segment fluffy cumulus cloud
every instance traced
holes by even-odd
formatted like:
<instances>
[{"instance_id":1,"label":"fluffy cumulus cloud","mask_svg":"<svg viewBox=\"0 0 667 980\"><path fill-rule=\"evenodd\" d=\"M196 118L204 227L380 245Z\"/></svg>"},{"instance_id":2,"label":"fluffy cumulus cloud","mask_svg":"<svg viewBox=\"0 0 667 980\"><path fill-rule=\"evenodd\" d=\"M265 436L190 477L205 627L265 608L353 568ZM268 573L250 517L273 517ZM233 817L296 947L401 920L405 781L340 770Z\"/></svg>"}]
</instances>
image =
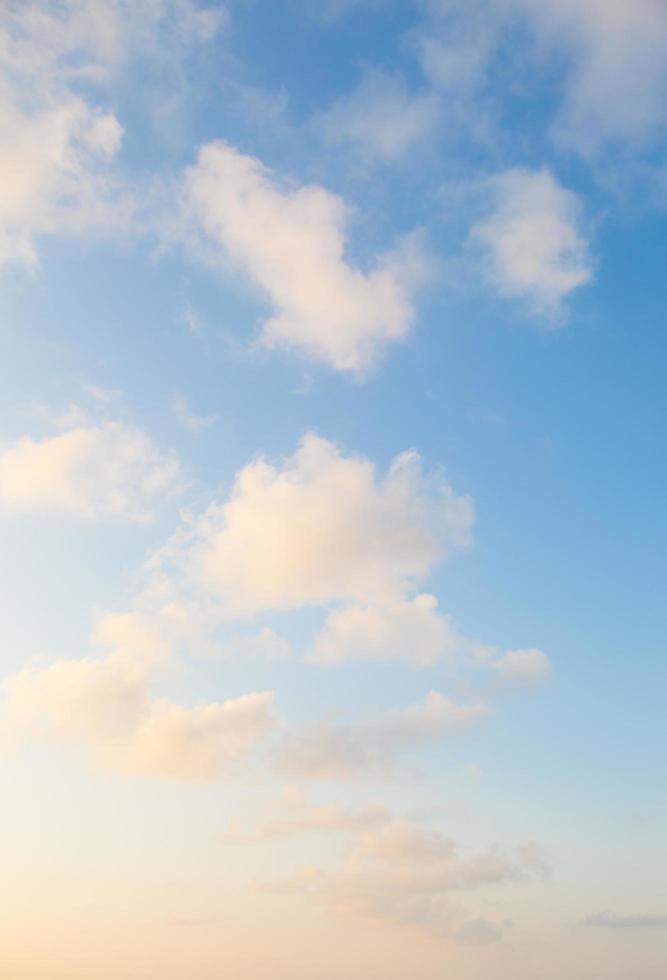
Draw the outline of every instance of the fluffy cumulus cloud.
<instances>
[{"instance_id":1,"label":"fluffy cumulus cloud","mask_svg":"<svg viewBox=\"0 0 667 980\"><path fill-rule=\"evenodd\" d=\"M505 684L512 686L526 686L546 680L551 675L551 664L547 655L537 648L503 652L496 647L480 644L460 634L449 617L439 613L436 596L420 594L411 599L402 599L392 602L345 606L328 613L324 626L317 634L306 656L311 662L330 665L352 660L399 661L418 667L428 667L445 660L459 667L466 666L493 672Z\"/></svg>"},{"instance_id":2,"label":"fluffy cumulus cloud","mask_svg":"<svg viewBox=\"0 0 667 980\"><path fill-rule=\"evenodd\" d=\"M152 703L140 722L123 741L101 746L101 758L111 768L124 772L181 780L212 779L231 774L274 727L272 708L273 696L271 692L252 693L233 699L187 707L163 699Z\"/></svg>"},{"instance_id":3,"label":"fluffy cumulus cloud","mask_svg":"<svg viewBox=\"0 0 667 980\"><path fill-rule=\"evenodd\" d=\"M434 130L439 112L439 100L433 92L411 93L404 81L398 76L376 71L367 72L358 88L348 96L335 102L327 112L319 117L319 125L325 140L328 144L351 143L372 155L388 160L393 160L403 155L408 148Z\"/></svg>"},{"instance_id":4,"label":"fluffy cumulus cloud","mask_svg":"<svg viewBox=\"0 0 667 980\"><path fill-rule=\"evenodd\" d=\"M106 657L57 661L49 666L27 668L5 680L2 686L4 729L16 736L35 731L47 736L72 740L90 746L99 765L123 773L182 780L212 779L233 773L274 726L271 692L251 693L234 699L188 707L163 699L152 699L150 689L171 654L172 642L156 621L137 613L105 616L98 625L96 639L112 650Z\"/></svg>"},{"instance_id":5,"label":"fluffy cumulus cloud","mask_svg":"<svg viewBox=\"0 0 667 980\"><path fill-rule=\"evenodd\" d=\"M437 691L431 691L423 701L405 708L386 712L359 723L340 723L333 721L324 721L295 732L289 736L281 752L279 762L281 769L290 775L304 779L323 780L345 780L361 773L385 770L393 765L399 754L425 742L442 737L445 733L475 724L489 715L489 707L481 701L459 706Z\"/></svg>"},{"instance_id":6,"label":"fluffy cumulus cloud","mask_svg":"<svg viewBox=\"0 0 667 980\"><path fill-rule=\"evenodd\" d=\"M282 887L303 893L324 903L329 910L347 916L368 916L385 920L396 925L420 926L441 937L466 943L485 943L500 939L503 925L460 905L461 893L518 881L526 872L519 860L513 860L493 851L470 855L463 854L454 842L440 833L398 820L393 820L378 827L359 833L347 858L339 868L330 871L317 868L307 868L296 872Z\"/></svg>"},{"instance_id":7,"label":"fluffy cumulus cloud","mask_svg":"<svg viewBox=\"0 0 667 980\"><path fill-rule=\"evenodd\" d=\"M489 279L502 295L523 299L534 312L551 316L558 314L565 299L576 289L591 281L593 276L587 242L581 230L581 203L576 195L562 186L548 170L531 171L516 168L497 175L488 182L494 204L490 214L474 226L471 233L472 242L482 247L485 257Z\"/></svg>"},{"instance_id":8,"label":"fluffy cumulus cloud","mask_svg":"<svg viewBox=\"0 0 667 980\"><path fill-rule=\"evenodd\" d=\"M228 500L212 506L193 522L188 534L176 538L164 551L163 569L175 579L180 576L216 598L221 615L228 617L250 616L267 609L291 609L343 600L382 600L399 598L412 583L421 579L448 550L467 545L474 516L469 498L456 496L440 472L425 473L417 453L411 450L397 457L382 477L366 457L344 455L335 444L311 433L304 437L295 453L277 465L262 458L251 462L238 473Z\"/></svg>"},{"instance_id":9,"label":"fluffy cumulus cloud","mask_svg":"<svg viewBox=\"0 0 667 980\"><path fill-rule=\"evenodd\" d=\"M345 257L347 208L343 200L320 186L283 187L258 159L244 155L225 143L215 142L202 148L196 164L186 173L185 186L190 213L229 263L239 268L259 287L274 310L263 326L262 343L269 347L291 348L342 371L364 372L372 366L381 347L406 335L413 321L412 287L423 275L425 265L416 236L406 239L395 252L382 256L368 272L356 267Z\"/></svg>"},{"instance_id":10,"label":"fluffy cumulus cloud","mask_svg":"<svg viewBox=\"0 0 667 980\"><path fill-rule=\"evenodd\" d=\"M174 453L162 453L143 431L119 422L107 422L97 425L84 423L42 440L24 436L15 442L0 448L0 511L15 512L26 510L59 510L86 520L114 517L137 521L148 521L155 503L165 492L174 489L180 464Z\"/></svg>"},{"instance_id":11,"label":"fluffy cumulus cloud","mask_svg":"<svg viewBox=\"0 0 667 980\"><path fill-rule=\"evenodd\" d=\"M456 633L449 618L439 613L437 598L428 594L421 594L410 600L398 600L394 602L362 606L350 606L331 612L327 617L324 628L317 634L308 656L313 661L324 664L333 664L349 660L367 659L389 661L403 661L419 666L429 666L449 655L455 655L461 651L464 642Z\"/></svg>"}]
</instances>

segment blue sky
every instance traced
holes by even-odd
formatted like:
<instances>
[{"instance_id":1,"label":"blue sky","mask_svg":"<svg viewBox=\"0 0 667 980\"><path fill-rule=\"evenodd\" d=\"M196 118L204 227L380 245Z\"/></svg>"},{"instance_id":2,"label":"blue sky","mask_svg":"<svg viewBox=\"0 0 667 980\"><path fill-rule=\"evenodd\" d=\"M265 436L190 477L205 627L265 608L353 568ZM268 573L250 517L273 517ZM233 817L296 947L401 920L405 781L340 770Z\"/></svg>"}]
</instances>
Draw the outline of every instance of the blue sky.
<instances>
[{"instance_id":1,"label":"blue sky","mask_svg":"<svg viewBox=\"0 0 667 980\"><path fill-rule=\"evenodd\" d=\"M112 3L32 0L8 5L0 21L0 472L3 795L12 802L0 820L9 914L3 970L17 980L89 977L238 978L455 979L661 980L665 971L664 603L664 262L667 21L660 0L475 0L365 0ZM107 959L110 935L126 941Z\"/></svg>"}]
</instances>

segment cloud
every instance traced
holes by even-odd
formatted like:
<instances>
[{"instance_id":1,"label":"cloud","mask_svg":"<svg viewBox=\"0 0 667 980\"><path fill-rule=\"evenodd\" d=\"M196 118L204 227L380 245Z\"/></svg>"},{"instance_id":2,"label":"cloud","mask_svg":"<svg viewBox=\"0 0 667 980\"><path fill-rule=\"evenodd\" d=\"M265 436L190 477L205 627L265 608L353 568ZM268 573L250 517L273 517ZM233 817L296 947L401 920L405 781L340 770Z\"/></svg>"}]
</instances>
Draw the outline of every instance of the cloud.
<instances>
[{"instance_id":1,"label":"cloud","mask_svg":"<svg viewBox=\"0 0 667 980\"><path fill-rule=\"evenodd\" d=\"M492 0L468 0L464 3L445 3L428 0L420 5L427 16L408 33L407 40L417 58L423 75L439 99L442 135L447 142L447 156L450 161L469 161L471 153L477 156L480 150L495 157L505 142L499 105L501 96L506 94L505 86L515 84L514 75L508 75L508 63L516 72L515 59L503 63L501 76L497 78L491 71L495 66L495 57L503 39L502 25L503 21Z\"/></svg>"},{"instance_id":2,"label":"cloud","mask_svg":"<svg viewBox=\"0 0 667 980\"><path fill-rule=\"evenodd\" d=\"M83 389L87 395L101 405L106 406L124 397L124 392L119 389L108 388L93 384L83 384Z\"/></svg>"},{"instance_id":3,"label":"cloud","mask_svg":"<svg viewBox=\"0 0 667 980\"><path fill-rule=\"evenodd\" d=\"M465 3L444 4L436 1L425 3L426 17L412 34L424 74L445 97L442 102L448 109L451 100L460 101L465 113L457 122L478 127L477 115L497 100L499 89L501 98L514 97L517 87L544 85L558 99L552 134L560 145L587 155L615 145L643 149L665 133L664 89L667 82L667 28L663 0L527 0L469 0ZM486 101L470 101L474 93L483 95Z\"/></svg>"},{"instance_id":4,"label":"cloud","mask_svg":"<svg viewBox=\"0 0 667 980\"><path fill-rule=\"evenodd\" d=\"M398 661L418 667L428 667L444 660L493 671L507 685L528 685L546 680L551 674L551 664L546 654L535 648L502 652L495 647L480 644L458 633L450 617L440 614L436 597L428 594L419 594L413 598L367 605L351 605L328 613L323 629L316 634L311 648L306 655L306 660L325 665L355 660Z\"/></svg>"},{"instance_id":5,"label":"cloud","mask_svg":"<svg viewBox=\"0 0 667 980\"><path fill-rule=\"evenodd\" d=\"M501 679L510 684L526 685L541 682L549 678L551 674L551 666L549 658L541 650L533 648L529 649L509 651L494 661L491 665Z\"/></svg>"},{"instance_id":6,"label":"cloud","mask_svg":"<svg viewBox=\"0 0 667 980\"><path fill-rule=\"evenodd\" d=\"M253 693L236 698L188 708L165 700L153 702L138 726L123 742L102 746L102 758L110 768L126 773L181 780L207 780L229 775L274 727L272 710L273 696L271 692Z\"/></svg>"},{"instance_id":7,"label":"cloud","mask_svg":"<svg viewBox=\"0 0 667 980\"><path fill-rule=\"evenodd\" d=\"M8 0L0 36L0 56L7 71L15 74L24 73L29 83L48 91L82 80L103 83L125 69L131 59L146 53L152 56L168 53L173 56L173 48L208 40L222 27L226 18L225 5L202 6L195 0L151 0L151 4L137 4L130 0L49 0Z\"/></svg>"},{"instance_id":8,"label":"cloud","mask_svg":"<svg viewBox=\"0 0 667 980\"><path fill-rule=\"evenodd\" d=\"M371 155L391 161L401 157L410 146L429 135L436 126L440 110L438 97L432 92L411 93L402 77L373 69L365 74L358 88L349 95L336 101L328 111L317 117L317 123L327 144L352 143Z\"/></svg>"},{"instance_id":9,"label":"cloud","mask_svg":"<svg viewBox=\"0 0 667 980\"><path fill-rule=\"evenodd\" d=\"M196 165L186 172L185 191L191 215L227 260L240 269L257 285L274 309L263 325L261 341L266 347L294 349L337 370L363 372L372 367L382 347L405 336L413 321L412 289L426 271L417 236L407 237L395 252L382 256L368 273L350 264L345 257L345 228L349 212L343 200L320 186L281 187L267 168L256 158L244 155L225 143L215 142L202 147Z\"/></svg>"},{"instance_id":10,"label":"cloud","mask_svg":"<svg viewBox=\"0 0 667 980\"><path fill-rule=\"evenodd\" d=\"M524 300L535 313L554 317L561 309L563 301L576 289L591 281L593 274L586 241L580 229L581 205L578 196L560 185L547 169L533 171L517 168L500 174L489 180L488 186L496 202L491 214L472 228L470 240L485 251L488 278L501 294Z\"/></svg>"},{"instance_id":11,"label":"cloud","mask_svg":"<svg viewBox=\"0 0 667 980\"><path fill-rule=\"evenodd\" d=\"M150 519L152 506L167 492L174 489L179 471L179 461L174 453L161 453L143 431L119 422L107 422L99 425L86 423L77 425L60 434L39 440L26 436L0 450L0 509L9 512L28 510L60 510L85 520L98 520L109 516L142 522Z\"/></svg>"},{"instance_id":12,"label":"cloud","mask_svg":"<svg viewBox=\"0 0 667 980\"><path fill-rule=\"evenodd\" d=\"M487 0L469 0L464 4L427 3L428 18L412 32L411 37L423 72L433 86L445 95L448 105L451 100L465 99L468 111L471 107L467 101L474 91L479 88L486 74L489 59L498 41L499 18L494 16Z\"/></svg>"},{"instance_id":13,"label":"cloud","mask_svg":"<svg viewBox=\"0 0 667 980\"><path fill-rule=\"evenodd\" d=\"M218 615L227 618L251 616L268 609L291 609L343 600L391 600L420 579L449 551L468 544L473 517L471 500L456 496L440 471L426 474L416 451L405 452L393 461L386 475L380 478L372 461L362 456L346 456L334 443L313 434L306 434L294 454L276 465L261 457L249 463L238 474L227 501L214 504L182 530L154 560L156 578L207 593L215 599Z\"/></svg>"},{"instance_id":14,"label":"cloud","mask_svg":"<svg viewBox=\"0 0 667 980\"><path fill-rule=\"evenodd\" d=\"M391 766L401 752L440 737L447 732L474 724L488 716L490 708L480 702L459 706L438 692L431 691L422 702L398 710L386 712L364 722L354 723L321 722L296 732L289 736L280 754L279 765L288 775L304 779L323 780L345 780L365 772L380 771Z\"/></svg>"},{"instance_id":15,"label":"cloud","mask_svg":"<svg viewBox=\"0 0 667 980\"><path fill-rule=\"evenodd\" d=\"M104 617L97 626L96 638L101 644L113 646L113 652L103 659L59 660L45 668L32 667L22 670L4 682L5 706L13 725L20 729L35 725L69 738L114 739L138 723L147 709L147 688L167 653L164 638L151 620L138 614Z\"/></svg>"},{"instance_id":16,"label":"cloud","mask_svg":"<svg viewBox=\"0 0 667 980\"><path fill-rule=\"evenodd\" d=\"M556 124L557 135L564 142L580 151L591 152L606 144L621 141L640 146L665 129L664 91L667 84L667 22L663 0L586 0L549 0L536 4L529 0L499 0L500 4L519 9L523 16L529 17L540 36L567 53L563 99Z\"/></svg>"},{"instance_id":17,"label":"cloud","mask_svg":"<svg viewBox=\"0 0 667 980\"><path fill-rule=\"evenodd\" d=\"M98 624L94 638L99 644L112 647L112 652L103 658L59 660L47 667L29 667L6 679L1 687L4 694L3 719L5 730L17 737L34 732L45 737L65 738L91 747L98 765L120 773L183 780L213 779L232 774L273 727L272 692L250 693L234 699L188 707L163 699L152 699L150 689L172 654L172 640L155 620L138 613L104 616Z\"/></svg>"},{"instance_id":18,"label":"cloud","mask_svg":"<svg viewBox=\"0 0 667 980\"><path fill-rule=\"evenodd\" d=\"M262 818L253 823L245 819L232 821L225 832L225 840L231 843L249 843L273 841L311 833L350 833L377 828L391 821L391 815L385 808L376 806L357 809L341 807L336 805L308 805L302 790L291 787L264 809Z\"/></svg>"},{"instance_id":19,"label":"cloud","mask_svg":"<svg viewBox=\"0 0 667 980\"><path fill-rule=\"evenodd\" d=\"M129 230L134 219L135 201L116 168L124 128L112 110L101 108L110 88L135 60L148 54L151 66L163 60L171 64L170 80L182 49L210 38L220 23L225 8L205 9L190 0L158 0L144 5L122 0L37 0L10 0L4 5L0 33L0 266L11 262L34 266L38 263L38 240L45 235L117 234Z\"/></svg>"},{"instance_id":20,"label":"cloud","mask_svg":"<svg viewBox=\"0 0 667 980\"><path fill-rule=\"evenodd\" d=\"M123 129L113 115L93 108L80 98L67 94L37 110L25 112L14 102L7 86L0 84L0 265L12 262L34 265L39 261L35 239L44 234L75 234L114 230L128 225L131 205L112 176L109 167L120 146Z\"/></svg>"},{"instance_id":21,"label":"cloud","mask_svg":"<svg viewBox=\"0 0 667 980\"><path fill-rule=\"evenodd\" d=\"M332 872L310 867L297 872L282 885L285 890L304 894L321 902L331 911L347 916L380 918L395 924L421 927L442 938L465 943L485 943L498 940L501 935L501 925L469 911L453 901L453 895L519 880L522 872L513 862L492 851L465 857L454 842L437 831L430 831L402 821L395 820L359 834L349 855L340 867Z\"/></svg>"},{"instance_id":22,"label":"cloud","mask_svg":"<svg viewBox=\"0 0 667 980\"><path fill-rule=\"evenodd\" d=\"M517 847L516 852L519 858L526 868L539 878L546 880L550 879L552 875L552 870L546 850L539 844L533 841L527 841Z\"/></svg>"},{"instance_id":23,"label":"cloud","mask_svg":"<svg viewBox=\"0 0 667 980\"><path fill-rule=\"evenodd\" d=\"M215 423L216 419L215 415L202 416L192 412L189 407L186 399L182 395L178 395L173 398L172 405L173 411L179 423L185 428L195 433L201 432L205 430Z\"/></svg>"},{"instance_id":24,"label":"cloud","mask_svg":"<svg viewBox=\"0 0 667 980\"><path fill-rule=\"evenodd\" d=\"M380 9L386 4L387 0L323 0L315 6L307 0L303 0L302 5L304 15L318 19L324 26L329 26L335 23L338 19L351 14L359 8Z\"/></svg>"},{"instance_id":25,"label":"cloud","mask_svg":"<svg viewBox=\"0 0 667 980\"><path fill-rule=\"evenodd\" d=\"M257 633L247 636L233 638L224 644L225 652L235 656L247 659L259 658L276 661L285 660L291 653L290 643L269 627L264 626Z\"/></svg>"},{"instance_id":26,"label":"cloud","mask_svg":"<svg viewBox=\"0 0 667 980\"><path fill-rule=\"evenodd\" d=\"M644 914L632 913L623 915L607 912L601 912L587 917L584 921L585 926L604 928L613 931L656 929L667 928L667 915L655 914Z\"/></svg>"},{"instance_id":27,"label":"cloud","mask_svg":"<svg viewBox=\"0 0 667 980\"><path fill-rule=\"evenodd\" d=\"M407 745L438 736L444 732L473 724L489 715L490 710L485 704L478 702L467 705L457 705L437 691L431 691L422 702L405 708L383 714L364 726L371 739L389 747Z\"/></svg>"},{"instance_id":28,"label":"cloud","mask_svg":"<svg viewBox=\"0 0 667 980\"><path fill-rule=\"evenodd\" d=\"M456 633L449 618L438 613L436 596L421 594L412 599L365 606L350 606L334 611L327 616L324 628L316 636L307 659L324 664L334 664L349 660L363 660L402 661L423 667L432 665L445 657L455 655L461 651L464 642Z\"/></svg>"}]
</instances>

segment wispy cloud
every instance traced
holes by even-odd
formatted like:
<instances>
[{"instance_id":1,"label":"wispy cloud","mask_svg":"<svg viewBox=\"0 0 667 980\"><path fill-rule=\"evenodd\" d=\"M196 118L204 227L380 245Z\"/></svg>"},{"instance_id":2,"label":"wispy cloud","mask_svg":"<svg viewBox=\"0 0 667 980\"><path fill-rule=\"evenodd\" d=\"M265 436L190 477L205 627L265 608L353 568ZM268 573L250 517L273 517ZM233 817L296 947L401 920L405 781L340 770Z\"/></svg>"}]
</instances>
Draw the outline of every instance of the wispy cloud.
<instances>
[{"instance_id":1,"label":"wispy cloud","mask_svg":"<svg viewBox=\"0 0 667 980\"><path fill-rule=\"evenodd\" d=\"M432 90L411 92L401 76L373 70L364 75L358 87L347 96L337 100L327 111L316 117L316 122L327 144L350 144L371 155L389 161L398 159L417 143L433 133L440 111L439 99Z\"/></svg>"},{"instance_id":2,"label":"wispy cloud","mask_svg":"<svg viewBox=\"0 0 667 980\"><path fill-rule=\"evenodd\" d=\"M602 912L588 916L584 921L584 925L592 927L607 929L613 931L663 929L667 927L667 915L634 913L620 914L608 912Z\"/></svg>"},{"instance_id":3,"label":"wispy cloud","mask_svg":"<svg viewBox=\"0 0 667 980\"><path fill-rule=\"evenodd\" d=\"M216 415L199 415L193 412L189 407L187 400L181 395L176 395L172 401L172 407L175 415L179 423L185 428L195 433L204 431L216 422Z\"/></svg>"},{"instance_id":4,"label":"wispy cloud","mask_svg":"<svg viewBox=\"0 0 667 980\"><path fill-rule=\"evenodd\" d=\"M39 260L39 240L45 235L125 235L134 225L137 194L123 179L118 163L124 131L111 94L122 72L138 59L177 58L176 52L211 38L223 18L224 8L200 8L194 0L158 0L149 4L134 4L121 0L89 0L82 4L76 0L9 2L4 5L0 29L0 266L13 262L35 267Z\"/></svg>"},{"instance_id":5,"label":"wispy cloud","mask_svg":"<svg viewBox=\"0 0 667 980\"><path fill-rule=\"evenodd\" d=\"M391 768L401 753L421 744L438 739L448 732L473 725L487 717L490 712L489 706L481 702L458 705L437 691L431 691L424 700L404 708L379 714L367 720L356 723L325 721L297 730L289 735L279 753L278 764L280 769L293 777L316 780L345 780L370 772L381 772Z\"/></svg>"},{"instance_id":6,"label":"wispy cloud","mask_svg":"<svg viewBox=\"0 0 667 980\"><path fill-rule=\"evenodd\" d=\"M307 803L304 793L296 787L290 787L267 807L262 817L254 822L245 818L231 821L223 837L229 843L251 843L275 841L290 838L304 834L323 833L351 833L373 829L391 822L393 816L383 807L375 806L356 809L337 805L313 805Z\"/></svg>"},{"instance_id":7,"label":"wispy cloud","mask_svg":"<svg viewBox=\"0 0 667 980\"><path fill-rule=\"evenodd\" d=\"M630 146L642 146L666 127L663 95L667 79L667 21L662 0L620 0L612 3L602 0L580 3L575 0L550 0L537 4L527 0L511 0L511 4L532 22L539 35L561 52L568 52L563 98L556 122L556 135L567 145L584 153L594 152L607 145L623 141Z\"/></svg>"},{"instance_id":8,"label":"wispy cloud","mask_svg":"<svg viewBox=\"0 0 667 980\"><path fill-rule=\"evenodd\" d=\"M305 895L322 903L330 911L349 920L368 917L386 921L396 926L416 926L447 940L473 944L495 942L501 938L505 923L471 910L460 904L461 894L520 881L526 876L526 869L518 859L493 851L470 855L464 854L454 841L440 833L400 820L394 820L358 833L345 861L337 869L329 870L315 867L303 868L273 887Z\"/></svg>"}]
</instances>

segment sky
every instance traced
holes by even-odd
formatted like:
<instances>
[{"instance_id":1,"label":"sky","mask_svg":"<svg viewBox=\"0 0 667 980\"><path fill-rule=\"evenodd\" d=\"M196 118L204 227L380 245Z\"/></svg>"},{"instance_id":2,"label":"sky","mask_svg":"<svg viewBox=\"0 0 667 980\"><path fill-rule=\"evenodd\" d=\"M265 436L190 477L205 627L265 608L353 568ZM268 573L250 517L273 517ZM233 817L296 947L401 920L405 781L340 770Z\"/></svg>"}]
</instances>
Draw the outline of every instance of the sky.
<instances>
[{"instance_id":1,"label":"sky","mask_svg":"<svg viewBox=\"0 0 667 980\"><path fill-rule=\"evenodd\" d=\"M0 974L14 980L535 980L664 980L667 964L665 720L665 338L667 191L667 8L662 0L5 0L0 5L0 650Z\"/></svg>"}]
</instances>

